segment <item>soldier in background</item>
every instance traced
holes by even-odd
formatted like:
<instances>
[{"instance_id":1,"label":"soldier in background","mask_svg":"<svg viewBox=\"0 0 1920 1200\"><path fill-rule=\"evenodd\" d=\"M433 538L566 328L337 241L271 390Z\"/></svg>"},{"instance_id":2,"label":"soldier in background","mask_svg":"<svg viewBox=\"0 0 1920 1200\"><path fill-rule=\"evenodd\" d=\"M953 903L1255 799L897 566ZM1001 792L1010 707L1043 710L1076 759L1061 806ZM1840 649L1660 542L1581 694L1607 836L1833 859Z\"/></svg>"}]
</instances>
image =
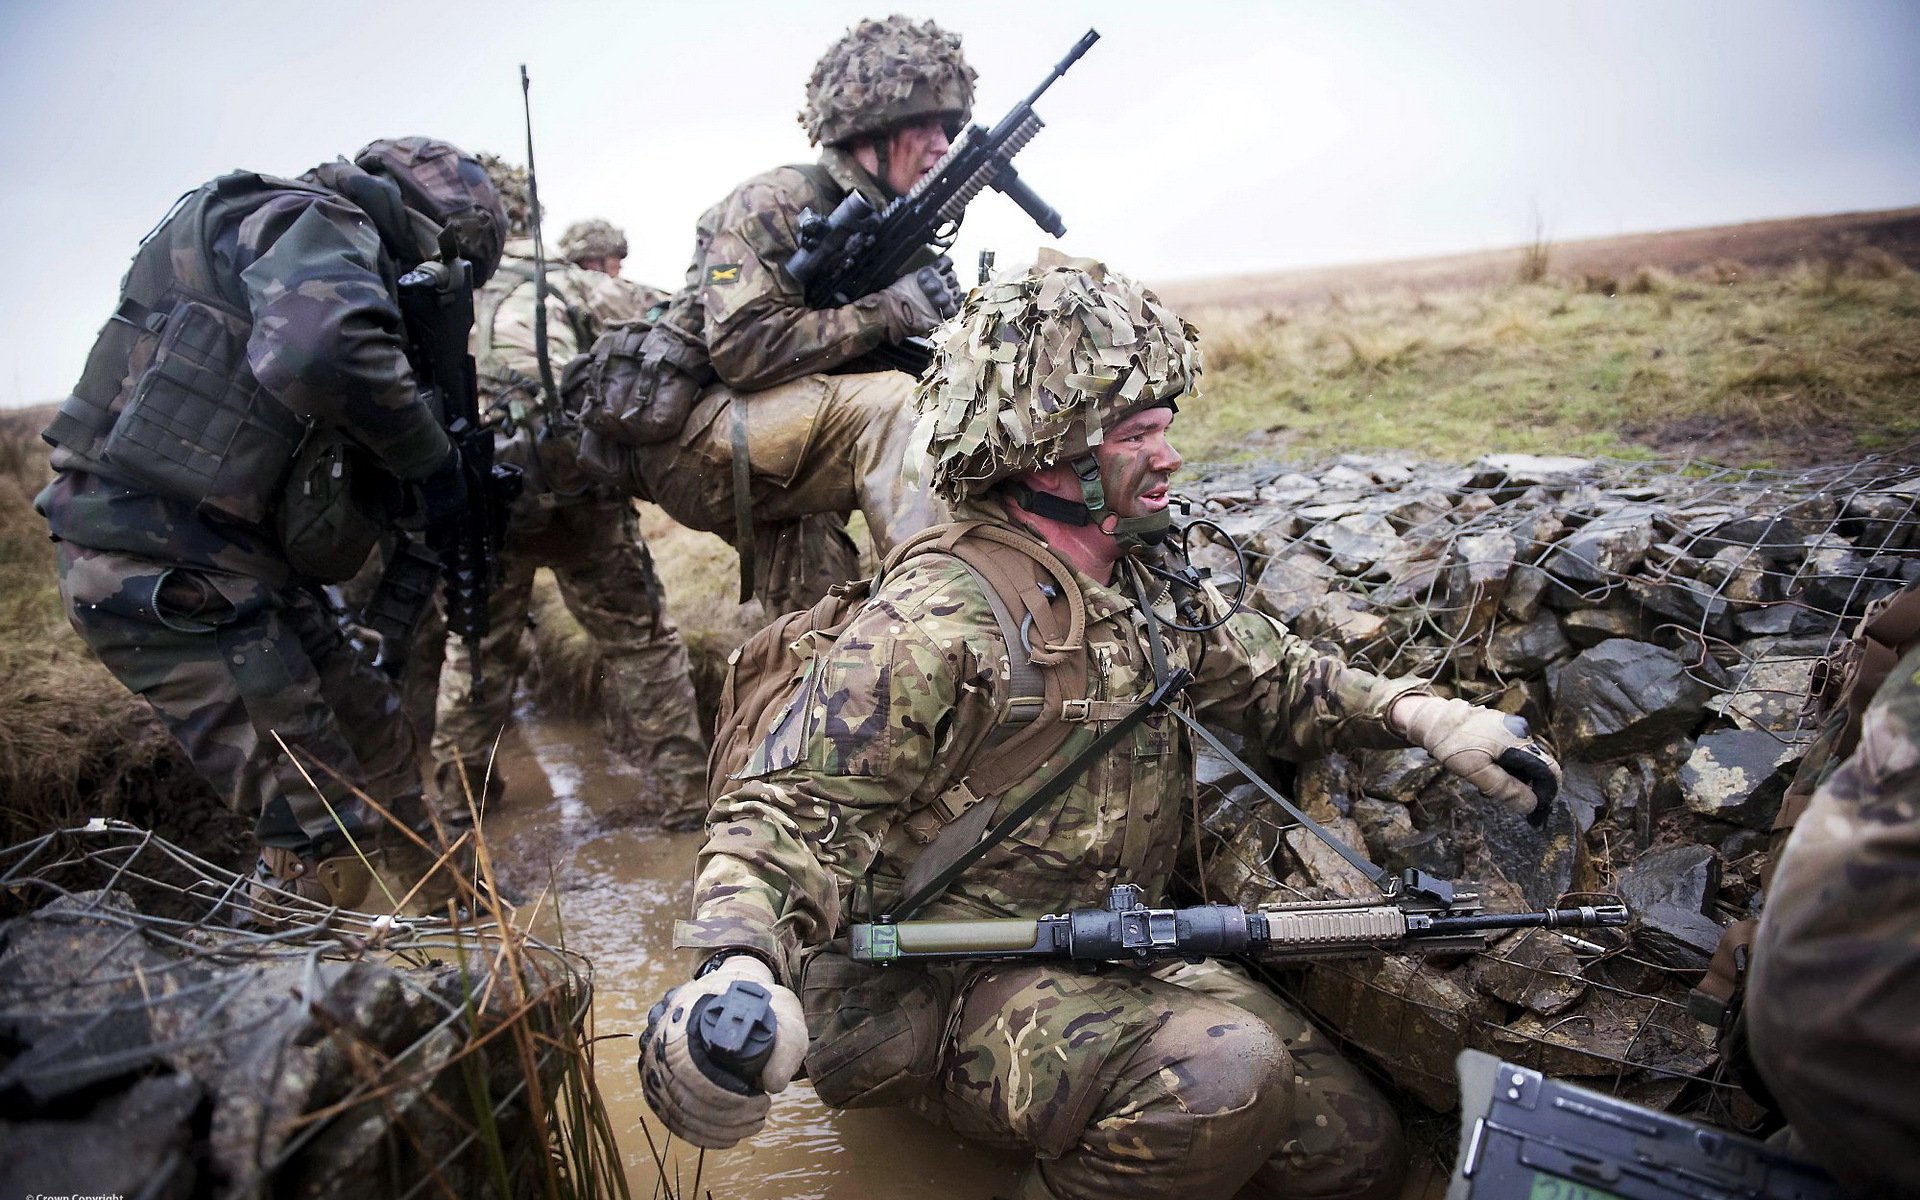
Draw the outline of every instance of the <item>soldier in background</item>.
<instances>
[{"instance_id":1,"label":"soldier in background","mask_svg":"<svg viewBox=\"0 0 1920 1200\"><path fill-rule=\"evenodd\" d=\"M629 499L584 476L578 464L578 425L543 379L534 321L538 302L530 194L524 170L483 155L507 208L508 233L500 268L477 298L473 341L483 413L495 430L497 460L520 466L525 486L512 511L502 550L502 577L490 595L489 633L481 646L478 688L471 651L461 642L446 645L432 746L437 783L443 795L459 795L464 787L497 795L503 784L490 760L498 734L511 717L513 691L529 657L528 615L535 571L551 568L568 607L595 646L600 703L610 746L652 770L662 793L661 813L670 828L694 828L704 812L706 752L685 647L665 607L664 592ZM546 373L555 380L610 322L635 320L666 301L666 293L561 260L546 262ZM602 220L571 228L561 242L566 256L617 260L625 255L625 236Z\"/></svg>"},{"instance_id":2,"label":"soldier in background","mask_svg":"<svg viewBox=\"0 0 1920 1200\"><path fill-rule=\"evenodd\" d=\"M805 606L860 569L843 517L858 508L880 553L944 515L926 494L903 484L900 469L913 422L905 404L914 380L868 357L878 346L929 332L957 307L960 291L949 262L929 255L892 285L839 308L811 309L784 266L798 246L797 222L805 209L825 216L853 191L882 208L935 166L970 112L975 74L963 59L958 36L899 16L861 22L830 47L812 73L800 121L822 152L818 162L774 169L746 181L700 218L687 280L652 333L603 348L630 365L624 373L613 363L586 441L586 455L611 480L662 505L678 522L729 538L752 564L752 587L770 614Z\"/></svg>"},{"instance_id":3,"label":"soldier in background","mask_svg":"<svg viewBox=\"0 0 1920 1200\"><path fill-rule=\"evenodd\" d=\"M561 235L559 246L561 256L578 267L618 278L629 249L624 232L610 222L599 218L588 218L573 223Z\"/></svg>"},{"instance_id":4,"label":"soldier in background","mask_svg":"<svg viewBox=\"0 0 1920 1200\"><path fill-rule=\"evenodd\" d=\"M416 763L417 744L392 684L341 630L341 614L320 587L353 575L386 525L406 509L436 519L465 509L457 456L410 369L396 280L450 244L484 281L497 265L506 218L480 163L446 143L418 137L380 141L292 180L238 171L188 194L140 247L80 380L47 431L56 477L35 501L57 542L62 596L74 629L116 677L149 702L199 771L231 807L254 818L262 880L325 903L354 907L370 899L371 866L403 877L426 862L354 794L360 790L401 820L430 834Z\"/></svg>"},{"instance_id":5,"label":"soldier in background","mask_svg":"<svg viewBox=\"0 0 1920 1200\"><path fill-rule=\"evenodd\" d=\"M1853 1193L1867 1198L1920 1196L1920 914L1920 590L1909 590L1864 623L1861 659L1847 688L1860 699L1844 722L1836 749L1840 762L1821 782L1795 825L1771 879L1754 946L1744 1012L1752 1059L1801 1146ZM1877 690L1859 687L1859 676L1885 673Z\"/></svg>"},{"instance_id":6,"label":"soldier in background","mask_svg":"<svg viewBox=\"0 0 1920 1200\"><path fill-rule=\"evenodd\" d=\"M675 926L675 944L703 957L693 979L670 992L643 1040L642 1086L668 1128L701 1146L727 1147L759 1130L770 1102L717 1086L694 1062L686 1024L699 999L748 980L768 991L778 1030L759 1087L780 1091L804 1057L816 1093L830 1105L902 1104L969 1137L1035 1154L1017 1197L1391 1197L1398 1194L1405 1147L1392 1106L1289 1004L1223 961L1085 973L1071 964L1021 961L864 967L846 956L845 927L855 911L886 912L950 831L981 837L973 816L1011 812L1053 779L1052 770L987 784L1004 744L995 738L1015 695L1006 633L982 574L948 554L926 553L897 565L836 638L816 645L812 666L715 804L695 886L693 919ZM1052 764L1071 762L1178 668L1196 675L1178 699L1200 718L1294 762L1333 749L1415 745L1494 798L1530 813L1535 795L1494 763L1525 740L1499 713L1435 695L1423 679L1379 677L1322 654L1259 612L1220 612L1218 596L1200 599L1212 623L1175 629L1151 609L1169 609L1162 584L1136 563L1170 530L1169 483L1182 461L1167 439L1177 409L1196 398L1200 361L1195 330L1136 283L1095 263L1045 254L1033 272L1004 276L973 292L917 391L933 488L962 520L1030 545L1010 590L1042 599L1056 616L1075 603L1053 581L1074 580L1084 606L1089 695ZM937 920L1062 912L1126 881L1161 903L1190 810L1191 749L1170 714L1156 714L1098 753L1034 819L995 842L919 914ZM1045 572L1028 555L1059 560Z\"/></svg>"}]
</instances>

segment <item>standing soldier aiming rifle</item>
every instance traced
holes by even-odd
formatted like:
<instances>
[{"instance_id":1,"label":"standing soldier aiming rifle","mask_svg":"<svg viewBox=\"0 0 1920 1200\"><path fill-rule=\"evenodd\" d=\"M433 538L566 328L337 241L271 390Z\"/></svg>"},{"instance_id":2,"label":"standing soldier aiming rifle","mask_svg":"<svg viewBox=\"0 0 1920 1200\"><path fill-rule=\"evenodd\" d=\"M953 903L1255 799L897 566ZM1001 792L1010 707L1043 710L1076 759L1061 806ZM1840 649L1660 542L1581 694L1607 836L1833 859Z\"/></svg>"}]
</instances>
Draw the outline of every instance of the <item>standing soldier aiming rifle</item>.
<instances>
[{"instance_id":1,"label":"standing soldier aiming rifle","mask_svg":"<svg viewBox=\"0 0 1920 1200\"><path fill-rule=\"evenodd\" d=\"M1196 332L1147 290L1096 263L1044 255L1039 267L982 286L936 337L937 357L916 391L933 491L953 506L956 522L914 540L830 627L799 643L808 657L750 737L722 741L708 841L700 856L692 919L676 927L675 945L698 952L696 978L668 992L643 1038L642 1085L668 1128L702 1146L727 1146L755 1132L803 1059L816 1092L829 1106L904 1105L967 1136L1033 1153L1017 1197L1396 1196L1405 1159L1393 1108L1295 1009L1222 962L1119 965L1093 975L1056 960L862 963L849 950L850 927L904 909L938 919L1033 917L1082 907L1118 884L1138 884L1141 905L1162 904L1187 816L1193 755L1171 705L1293 762L1334 749L1415 745L1495 798L1531 815L1558 768L1504 715L1434 694L1420 678L1384 679L1320 653L1258 612L1232 610L1171 548L1168 485L1182 461L1167 439L1177 406L1195 401L1200 364ZM736 994L764 996L772 1021L764 1064L730 1087L689 1025ZM730 694L749 694L737 667Z\"/></svg>"},{"instance_id":2,"label":"standing soldier aiming rifle","mask_svg":"<svg viewBox=\"0 0 1920 1200\"><path fill-rule=\"evenodd\" d=\"M448 644L432 742L437 784L444 795L460 795L462 786L497 794L504 785L490 758L500 729L511 717L513 690L529 656L527 621L535 571L552 568L565 602L596 647L602 708L611 745L652 768L663 795L669 825L696 827L705 808L706 745L697 714L687 652L665 607L664 592L629 499L586 477L578 467L578 421L542 383L541 334L550 371L558 377L610 322L636 319L666 299L665 293L562 261L545 261L545 287L536 287L533 203L526 171L482 155L506 206L509 233L499 269L478 296L473 341L484 420L493 431L500 460L519 467L525 485L511 512L502 549L502 574L490 600L489 631L477 654L457 643ZM602 259L625 257L625 239L607 222L597 222L587 237L570 230L562 250ZM545 330L533 319L544 292Z\"/></svg>"},{"instance_id":3,"label":"standing soldier aiming rifle","mask_svg":"<svg viewBox=\"0 0 1920 1200\"><path fill-rule=\"evenodd\" d=\"M354 796L358 789L418 832L430 832L415 761L416 741L392 684L341 630L341 615L319 586L354 574L385 527L405 515L436 529L459 525L470 505L461 462L441 424L447 415L410 362L400 283L415 267L458 254L483 281L497 264L506 218L480 163L443 141L387 139L291 180L237 171L190 192L140 246L81 378L46 432L56 476L35 502L57 542L62 597L75 630L115 676L150 703L199 771L231 807L254 818L262 881L322 902L353 907L369 896L369 863L403 876L432 860Z\"/></svg>"},{"instance_id":4,"label":"standing soldier aiming rifle","mask_svg":"<svg viewBox=\"0 0 1920 1200\"><path fill-rule=\"evenodd\" d=\"M859 508L881 553L943 516L924 491L905 486L898 471L913 423L905 405L914 381L891 351L929 332L958 307L961 290L936 236L942 222L896 220L892 245L863 238L855 266L882 263L886 279L866 279L844 292L823 285L845 265L827 252L852 226L841 216L854 196L865 213L908 214L910 199L937 184L950 223L985 181L978 165L937 172L972 109L974 73L961 54L960 39L931 23L896 17L861 22L830 47L813 71L800 121L823 152L816 163L782 167L753 177L701 217L687 280L656 327L613 334L598 349L599 403L590 417L587 456L621 486L656 501L681 523L728 537L741 552L743 592L758 594L769 614L806 606L859 567L843 518ZM814 288L795 276L795 256L810 252L820 270ZM999 141L992 169L1003 172L1023 138Z\"/></svg>"}]
</instances>

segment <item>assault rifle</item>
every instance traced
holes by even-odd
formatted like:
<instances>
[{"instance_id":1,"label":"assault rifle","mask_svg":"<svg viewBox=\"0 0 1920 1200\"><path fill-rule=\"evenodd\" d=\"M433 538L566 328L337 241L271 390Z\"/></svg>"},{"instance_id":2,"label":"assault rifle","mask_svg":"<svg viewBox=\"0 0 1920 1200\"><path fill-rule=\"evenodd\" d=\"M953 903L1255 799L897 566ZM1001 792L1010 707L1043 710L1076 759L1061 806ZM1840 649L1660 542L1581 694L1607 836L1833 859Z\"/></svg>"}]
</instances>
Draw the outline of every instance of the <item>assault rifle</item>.
<instances>
[{"instance_id":1,"label":"assault rifle","mask_svg":"<svg viewBox=\"0 0 1920 1200\"><path fill-rule=\"evenodd\" d=\"M1460 1144L1447 1200L1693 1200L1698 1197L1746 1200L1840 1200L1843 1191L1822 1170L1770 1146L1687 1119L1542 1076L1540 1072L1467 1049L1455 1061L1461 1087Z\"/></svg>"},{"instance_id":2,"label":"assault rifle","mask_svg":"<svg viewBox=\"0 0 1920 1200\"><path fill-rule=\"evenodd\" d=\"M467 345L474 318L472 265L455 254L450 241L443 239L443 258L421 263L398 280L409 358L416 381L441 418L460 459L468 509L458 518L427 530L424 548L401 533L389 553L387 569L362 617L382 638L381 666L394 679L402 673L408 643L432 592L431 579L437 569L444 592L447 629L467 643L473 657L474 691L482 684L480 645L488 631L488 599L500 569L499 552L510 507L520 491L519 469L494 462L493 434L479 422L476 367Z\"/></svg>"},{"instance_id":3,"label":"assault rifle","mask_svg":"<svg viewBox=\"0 0 1920 1200\"><path fill-rule=\"evenodd\" d=\"M1488 932L1528 928L1585 928L1627 925L1629 913L1623 904L1592 905L1514 913L1481 913L1475 896L1416 870L1407 870L1380 901L1329 900L1250 909L1218 904L1149 909L1140 888L1123 884L1110 889L1104 905L1035 918L880 921L850 926L850 958L882 966L899 962L980 959L1045 959L1070 961L1089 967L1115 962L1144 966L1166 959L1250 955L1265 960L1303 960L1386 953L1460 953L1484 949Z\"/></svg>"},{"instance_id":4,"label":"assault rifle","mask_svg":"<svg viewBox=\"0 0 1920 1200\"><path fill-rule=\"evenodd\" d=\"M1032 106L1100 37L1091 28L1028 97L1017 105L990 131L976 124L962 132L945 157L906 194L877 211L859 192L849 193L827 217L805 210L798 223L799 248L786 265L787 273L803 288L809 308L840 307L888 286L905 273L908 263L929 244L941 250L951 245L966 206L989 185L1010 198L1052 237L1066 232L1061 216L1020 178L1011 161L1044 126ZM874 352L891 365L918 374L931 359L932 347L924 338L912 338Z\"/></svg>"}]
</instances>

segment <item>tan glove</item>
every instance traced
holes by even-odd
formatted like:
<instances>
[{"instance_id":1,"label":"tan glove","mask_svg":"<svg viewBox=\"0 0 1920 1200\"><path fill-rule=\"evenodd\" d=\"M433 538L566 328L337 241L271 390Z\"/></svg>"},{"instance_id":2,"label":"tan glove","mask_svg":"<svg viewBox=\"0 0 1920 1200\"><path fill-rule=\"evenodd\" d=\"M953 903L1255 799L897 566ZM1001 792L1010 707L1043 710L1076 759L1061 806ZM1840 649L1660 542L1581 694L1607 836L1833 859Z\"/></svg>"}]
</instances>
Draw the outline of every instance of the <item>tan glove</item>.
<instances>
[{"instance_id":1,"label":"tan glove","mask_svg":"<svg viewBox=\"0 0 1920 1200\"><path fill-rule=\"evenodd\" d=\"M757 958L737 954L724 959L715 970L671 990L650 1012L638 1064L647 1101L670 1132L699 1147L727 1149L762 1129L771 1105L769 1095L785 1089L800 1066L809 1042L801 1002L793 991L775 982L771 970Z\"/></svg>"},{"instance_id":2,"label":"tan glove","mask_svg":"<svg viewBox=\"0 0 1920 1200\"><path fill-rule=\"evenodd\" d=\"M875 295L887 324L888 341L898 342L908 337L925 335L957 312L964 294L959 284L950 260L942 255L936 262L902 277Z\"/></svg>"},{"instance_id":3,"label":"tan glove","mask_svg":"<svg viewBox=\"0 0 1920 1200\"><path fill-rule=\"evenodd\" d=\"M1463 700L1409 693L1394 701L1387 716L1387 728L1428 752L1445 769L1528 818L1536 827L1544 824L1561 781L1560 768L1551 754L1531 736L1525 719L1470 704Z\"/></svg>"}]
</instances>

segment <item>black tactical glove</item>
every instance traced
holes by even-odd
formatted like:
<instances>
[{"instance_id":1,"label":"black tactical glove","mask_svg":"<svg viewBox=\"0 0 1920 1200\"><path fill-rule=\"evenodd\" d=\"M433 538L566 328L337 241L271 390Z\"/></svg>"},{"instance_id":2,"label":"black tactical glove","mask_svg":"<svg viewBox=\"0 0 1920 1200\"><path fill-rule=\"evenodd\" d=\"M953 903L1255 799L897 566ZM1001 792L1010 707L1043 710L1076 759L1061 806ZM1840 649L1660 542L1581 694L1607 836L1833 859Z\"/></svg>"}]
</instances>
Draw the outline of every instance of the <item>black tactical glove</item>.
<instances>
[{"instance_id":1,"label":"black tactical glove","mask_svg":"<svg viewBox=\"0 0 1920 1200\"><path fill-rule=\"evenodd\" d=\"M450 448L447 456L433 473L418 484L420 510L425 523L429 527L440 526L465 516L469 507L469 498L464 476L462 460L457 448Z\"/></svg>"}]
</instances>

